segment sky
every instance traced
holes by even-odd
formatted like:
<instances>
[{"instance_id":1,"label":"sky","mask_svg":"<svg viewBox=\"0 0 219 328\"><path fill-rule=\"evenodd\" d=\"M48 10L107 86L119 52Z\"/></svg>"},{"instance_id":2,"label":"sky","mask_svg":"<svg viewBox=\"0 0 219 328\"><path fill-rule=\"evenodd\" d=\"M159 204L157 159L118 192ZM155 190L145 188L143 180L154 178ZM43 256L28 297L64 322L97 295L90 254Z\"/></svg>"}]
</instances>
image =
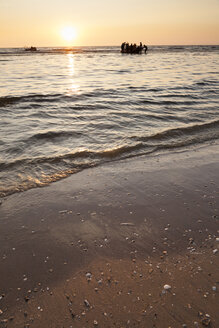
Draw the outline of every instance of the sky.
<instances>
[{"instance_id":1,"label":"sky","mask_svg":"<svg viewBox=\"0 0 219 328\"><path fill-rule=\"evenodd\" d=\"M179 44L183 45L198 44L219 44L219 0L98 0L0 0L0 47L22 47L34 45L38 47L43 46L84 46L119 45L124 41L140 43L151 45ZM63 29L68 27L71 28L70 32L63 34Z\"/></svg>"}]
</instances>

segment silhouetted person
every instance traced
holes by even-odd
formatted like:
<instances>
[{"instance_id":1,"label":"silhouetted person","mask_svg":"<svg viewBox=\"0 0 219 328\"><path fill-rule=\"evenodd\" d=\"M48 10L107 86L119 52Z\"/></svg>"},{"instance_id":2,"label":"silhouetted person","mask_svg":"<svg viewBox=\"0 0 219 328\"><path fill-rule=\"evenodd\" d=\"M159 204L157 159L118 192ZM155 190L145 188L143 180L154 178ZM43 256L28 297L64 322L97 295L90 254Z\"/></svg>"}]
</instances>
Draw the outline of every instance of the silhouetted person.
<instances>
[{"instance_id":1,"label":"silhouetted person","mask_svg":"<svg viewBox=\"0 0 219 328\"><path fill-rule=\"evenodd\" d=\"M149 48L145 45L144 44L145 53L146 55L146 53L148 49Z\"/></svg>"}]
</instances>

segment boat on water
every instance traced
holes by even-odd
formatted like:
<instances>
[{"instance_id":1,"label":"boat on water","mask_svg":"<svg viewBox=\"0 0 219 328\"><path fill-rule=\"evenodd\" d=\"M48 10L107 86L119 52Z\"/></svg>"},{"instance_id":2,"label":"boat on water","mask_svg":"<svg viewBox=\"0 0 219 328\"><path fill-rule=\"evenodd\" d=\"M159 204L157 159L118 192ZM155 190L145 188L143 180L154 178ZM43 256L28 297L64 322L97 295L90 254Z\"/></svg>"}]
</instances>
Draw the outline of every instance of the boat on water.
<instances>
[{"instance_id":1,"label":"boat on water","mask_svg":"<svg viewBox=\"0 0 219 328\"><path fill-rule=\"evenodd\" d=\"M37 48L32 46L29 48L25 48L25 51L28 51L32 52L37 51Z\"/></svg>"},{"instance_id":2,"label":"boat on water","mask_svg":"<svg viewBox=\"0 0 219 328\"><path fill-rule=\"evenodd\" d=\"M137 46L136 44L131 44L124 42L123 42L121 46L121 53L134 54L141 54L143 51L146 55L146 53L148 49L148 48L145 44L144 47L140 41L140 45Z\"/></svg>"}]
</instances>

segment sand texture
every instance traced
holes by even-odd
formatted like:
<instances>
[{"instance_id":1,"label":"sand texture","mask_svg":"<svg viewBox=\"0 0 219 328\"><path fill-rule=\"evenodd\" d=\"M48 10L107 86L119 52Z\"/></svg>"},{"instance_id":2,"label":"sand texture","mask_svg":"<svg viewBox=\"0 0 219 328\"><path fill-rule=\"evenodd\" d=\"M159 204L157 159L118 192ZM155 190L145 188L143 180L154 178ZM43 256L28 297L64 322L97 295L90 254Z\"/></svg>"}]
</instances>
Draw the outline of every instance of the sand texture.
<instances>
[{"instance_id":1,"label":"sand texture","mask_svg":"<svg viewBox=\"0 0 219 328\"><path fill-rule=\"evenodd\" d=\"M219 152L217 144L197 150L151 157L140 157L118 162L113 162L94 168L88 169L47 187L34 189L25 192L12 195L2 200L0 210L0 327L33 328L102 327L144 327L148 328L209 327L219 328L219 263L218 259L219 241L218 209L217 205L219 172L218 167Z\"/></svg>"}]
</instances>

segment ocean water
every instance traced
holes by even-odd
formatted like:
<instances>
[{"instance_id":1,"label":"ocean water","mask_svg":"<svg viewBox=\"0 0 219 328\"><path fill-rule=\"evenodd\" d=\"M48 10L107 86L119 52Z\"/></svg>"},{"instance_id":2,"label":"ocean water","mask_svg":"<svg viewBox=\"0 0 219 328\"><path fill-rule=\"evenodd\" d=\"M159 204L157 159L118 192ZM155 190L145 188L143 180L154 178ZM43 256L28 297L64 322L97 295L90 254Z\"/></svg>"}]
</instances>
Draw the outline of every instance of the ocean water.
<instances>
[{"instance_id":1,"label":"ocean water","mask_svg":"<svg viewBox=\"0 0 219 328\"><path fill-rule=\"evenodd\" d=\"M148 53L139 55L121 54L119 47L79 47L71 49L61 48L39 48L37 52L26 52L22 49L0 49L0 197L39 186L43 186L66 177L79 171L109 161L119 160L125 158L144 155L149 156L162 152L178 151L198 147L203 144L211 144L219 139L219 111L218 107L219 85L218 73L219 67L219 46L155 46L149 48Z\"/></svg>"}]
</instances>

